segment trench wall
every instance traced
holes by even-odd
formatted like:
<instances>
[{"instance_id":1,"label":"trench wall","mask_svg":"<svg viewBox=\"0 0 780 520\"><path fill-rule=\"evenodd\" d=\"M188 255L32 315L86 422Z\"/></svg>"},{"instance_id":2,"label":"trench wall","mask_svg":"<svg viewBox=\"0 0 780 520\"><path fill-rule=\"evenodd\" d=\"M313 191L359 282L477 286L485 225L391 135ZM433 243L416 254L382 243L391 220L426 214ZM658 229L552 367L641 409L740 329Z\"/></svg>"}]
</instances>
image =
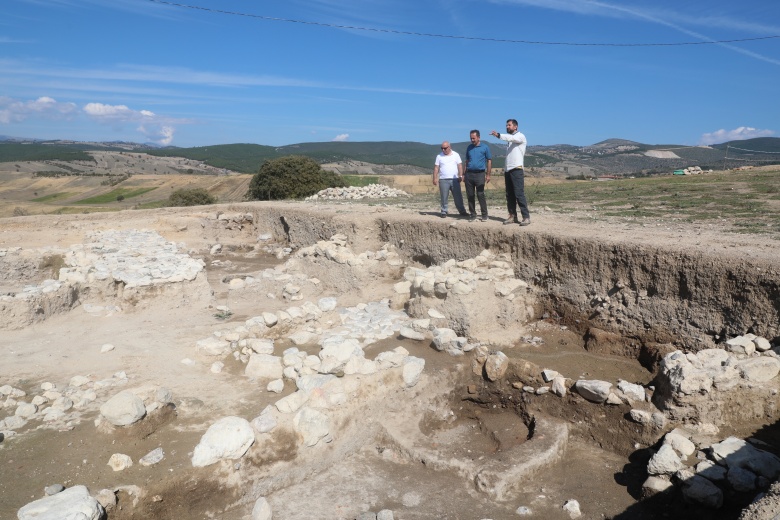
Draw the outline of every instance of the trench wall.
<instances>
[{"instance_id":1,"label":"trench wall","mask_svg":"<svg viewBox=\"0 0 780 520\"><path fill-rule=\"evenodd\" d=\"M517 276L538 289L543 308L536 310L584 332L592 327L619 334L636 345L652 343L672 343L679 348L694 351L712 347L728 338L749 332L771 339L780 335L780 264L741 260L679 249L654 247L636 243L609 243L590 238L577 238L529 228L486 226L474 230L474 225L451 225L450 221L392 211L369 218L329 209L279 207L271 206L252 206L257 229L272 229L275 235L296 247L305 246L338 233L346 234L356 252L374 248L385 242L395 245L402 254L424 264L439 264L451 258L460 260L476 256L484 249L511 253Z\"/></svg>"}]
</instances>

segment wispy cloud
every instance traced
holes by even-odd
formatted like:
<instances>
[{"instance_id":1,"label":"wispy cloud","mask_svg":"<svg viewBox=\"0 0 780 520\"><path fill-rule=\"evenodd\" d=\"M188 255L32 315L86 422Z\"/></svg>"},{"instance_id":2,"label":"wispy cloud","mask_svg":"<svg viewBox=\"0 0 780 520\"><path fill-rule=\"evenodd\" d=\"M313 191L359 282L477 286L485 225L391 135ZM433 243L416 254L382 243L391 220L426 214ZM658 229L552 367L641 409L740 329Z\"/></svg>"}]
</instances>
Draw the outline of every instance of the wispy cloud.
<instances>
[{"instance_id":1,"label":"wispy cloud","mask_svg":"<svg viewBox=\"0 0 780 520\"><path fill-rule=\"evenodd\" d=\"M148 140L156 142L162 145L166 145L172 142L176 129L176 125L187 124L192 124L192 120L162 116L148 110L134 110L125 105L111 105L94 102L88 103L80 108L74 102L59 102L53 98L44 96L33 100L20 100L5 96L0 96L0 124L10 125L23 122L29 119L39 119L52 120L59 119L71 120L81 117L86 117L91 120L119 130L130 124L137 125L136 130Z\"/></svg>"},{"instance_id":2,"label":"wispy cloud","mask_svg":"<svg viewBox=\"0 0 780 520\"><path fill-rule=\"evenodd\" d=\"M348 133L343 133L338 135L331 140L334 142L343 142L348 141L350 137Z\"/></svg>"},{"instance_id":3,"label":"wispy cloud","mask_svg":"<svg viewBox=\"0 0 780 520\"><path fill-rule=\"evenodd\" d=\"M0 36L0 44L29 44L34 42L31 40L22 40L4 36Z\"/></svg>"},{"instance_id":4,"label":"wispy cloud","mask_svg":"<svg viewBox=\"0 0 780 520\"><path fill-rule=\"evenodd\" d=\"M281 76L232 74L202 71L181 67L176 68L142 65L123 65L110 69L82 69L49 67L43 64L37 67L10 60L0 60L0 73L11 77L19 75L31 77L47 77L56 78L60 81L71 80L109 81L187 85L200 87L207 86L217 86L227 88L258 87L279 87L342 90L380 93L486 99L495 99L494 97L475 94L446 91L355 85L334 84Z\"/></svg>"},{"instance_id":5,"label":"wispy cloud","mask_svg":"<svg viewBox=\"0 0 780 520\"><path fill-rule=\"evenodd\" d=\"M730 16L710 16L690 15L681 12L664 9L656 9L634 6L628 7L610 3L592 0L490 0L491 2L518 5L522 5L584 15L641 20L667 27L701 41L712 41L716 39L697 32L684 26L698 26L710 29L716 28L747 32L758 35L775 35L780 33L780 26L755 22L742 21ZM731 44L719 43L719 46L750 57L780 66L780 60L775 59Z\"/></svg>"},{"instance_id":6,"label":"wispy cloud","mask_svg":"<svg viewBox=\"0 0 780 520\"><path fill-rule=\"evenodd\" d=\"M706 145L717 144L735 140L742 140L760 137L766 137L773 136L776 132L766 129L758 129L751 127L742 126L732 130L721 129L714 132L703 134L700 139L699 144Z\"/></svg>"},{"instance_id":7,"label":"wispy cloud","mask_svg":"<svg viewBox=\"0 0 780 520\"><path fill-rule=\"evenodd\" d=\"M38 117L48 119L67 119L77 116L78 109L75 103L61 103L50 97L41 97L37 99L28 101L21 101L13 99L9 97L0 96L0 123L5 124L16 123L21 122L32 117Z\"/></svg>"},{"instance_id":8,"label":"wispy cloud","mask_svg":"<svg viewBox=\"0 0 780 520\"><path fill-rule=\"evenodd\" d=\"M127 124L138 124L136 130L142 134L148 139L162 145L167 145L172 143L176 129L173 124L180 123L189 123L186 120L160 116L149 110L135 110L123 105L110 105L99 103L88 103L83 108L83 112L90 118L100 123L119 128Z\"/></svg>"}]
</instances>

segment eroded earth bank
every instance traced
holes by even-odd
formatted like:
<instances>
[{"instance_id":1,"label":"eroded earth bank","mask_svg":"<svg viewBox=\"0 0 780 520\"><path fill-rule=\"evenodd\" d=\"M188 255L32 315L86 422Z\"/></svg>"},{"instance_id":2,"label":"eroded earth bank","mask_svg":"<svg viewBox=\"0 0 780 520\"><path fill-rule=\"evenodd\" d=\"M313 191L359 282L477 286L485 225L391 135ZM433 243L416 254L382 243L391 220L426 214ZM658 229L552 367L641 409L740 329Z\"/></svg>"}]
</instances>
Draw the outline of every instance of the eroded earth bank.
<instances>
[{"instance_id":1,"label":"eroded earth bank","mask_svg":"<svg viewBox=\"0 0 780 520\"><path fill-rule=\"evenodd\" d=\"M18 217L0 222L0 518L166 519L170 518L293 519L730 518L769 519L780 513L780 441L777 410L780 364L780 264L771 241L703 231L594 226L542 211L530 227L502 226L500 220L474 223L381 206L291 203L243 204L97 215Z\"/></svg>"}]
</instances>

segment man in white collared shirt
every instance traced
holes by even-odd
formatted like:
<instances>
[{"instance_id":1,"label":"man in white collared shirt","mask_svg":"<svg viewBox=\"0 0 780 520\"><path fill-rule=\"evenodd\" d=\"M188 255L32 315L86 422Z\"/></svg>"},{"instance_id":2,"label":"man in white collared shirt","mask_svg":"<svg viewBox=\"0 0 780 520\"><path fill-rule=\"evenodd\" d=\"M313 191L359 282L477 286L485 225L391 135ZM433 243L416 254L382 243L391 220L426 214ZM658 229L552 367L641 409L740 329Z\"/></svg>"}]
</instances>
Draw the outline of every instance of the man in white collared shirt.
<instances>
[{"instance_id":1,"label":"man in white collared shirt","mask_svg":"<svg viewBox=\"0 0 780 520\"><path fill-rule=\"evenodd\" d=\"M505 185L508 214L508 218L502 223L507 224L518 223L522 226L530 225L531 221L524 190L524 159L527 143L526 137L518 131L518 122L514 119L509 119L506 123L507 134L501 134L494 130L490 134L500 139L507 142L507 150L505 170ZM523 220L518 220L517 213L518 206Z\"/></svg>"},{"instance_id":2,"label":"man in white collared shirt","mask_svg":"<svg viewBox=\"0 0 780 520\"><path fill-rule=\"evenodd\" d=\"M433 172L433 185L439 187L441 204L441 217L445 219L447 215L449 191L451 191L455 205L462 217L468 215L464 206L460 184L463 179L463 167L460 155L452 149L449 142L445 141L441 146L442 152L437 155Z\"/></svg>"}]
</instances>

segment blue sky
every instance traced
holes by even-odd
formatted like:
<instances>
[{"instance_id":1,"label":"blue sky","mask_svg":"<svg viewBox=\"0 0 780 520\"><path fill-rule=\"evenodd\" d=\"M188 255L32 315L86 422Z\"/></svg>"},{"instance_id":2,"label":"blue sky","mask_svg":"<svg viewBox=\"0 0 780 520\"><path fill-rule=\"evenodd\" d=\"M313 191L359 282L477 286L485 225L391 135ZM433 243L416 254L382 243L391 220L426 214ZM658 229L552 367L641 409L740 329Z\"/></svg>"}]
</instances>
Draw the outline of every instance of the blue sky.
<instances>
[{"instance_id":1,"label":"blue sky","mask_svg":"<svg viewBox=\"0 0 780 520\"><path fill-rule=\"evenodd\" d=\"M571 43L687 43L780 36L780 2L765 0L458 0L287 0L279 3L244 0L180 0L195 9L145 0L4 0L0 25L0 135L53 139L152 142L183 147L242 142L276 146L311 141L467 141L469 129L503 130L506 118L517 118L531 145L573 144L588 145L613 137L653 144L712 144L734 139L780 135L780 38L730 43L675 46L585 46L525 44L486 39ZM410 35L400 33L429 33L453 38ZM314 22L321 25L286 22L269 18Z\"/></svg>"}]
</instances>

